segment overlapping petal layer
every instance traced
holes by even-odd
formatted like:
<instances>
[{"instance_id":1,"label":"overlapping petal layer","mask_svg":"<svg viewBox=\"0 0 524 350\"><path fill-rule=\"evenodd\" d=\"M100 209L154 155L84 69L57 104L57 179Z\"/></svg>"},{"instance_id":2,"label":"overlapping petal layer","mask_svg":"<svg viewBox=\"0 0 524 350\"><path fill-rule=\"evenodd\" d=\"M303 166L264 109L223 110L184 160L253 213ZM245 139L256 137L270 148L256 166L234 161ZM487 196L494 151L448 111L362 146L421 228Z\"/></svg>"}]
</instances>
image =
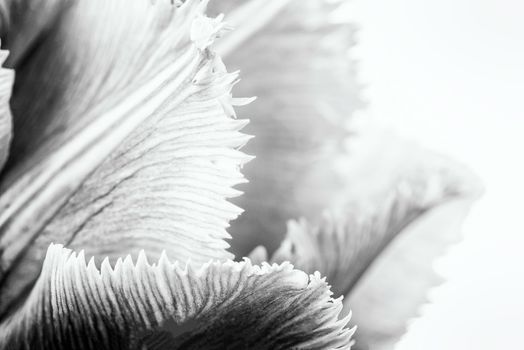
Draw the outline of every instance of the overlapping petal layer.
<instances>
[{"instance_id":1,"label":"overlapping petal layer","mask_svg":"<svg viewBox=\"0 0 524 350\"><path fill-rule=\"evenodd\" d=\"M13 349L34 348L215 348L320 349L349 347L351 333L337 317L342 302L332 300L326 284L316 275L309 277L287 265L255 267L249 263L217 262L196 270L169 263L164 256L157 265L148 265L140 248L156 259L164 249L170 257L184 262L191 257L195 263L228 258L225 229L241 210L225 200L240 193L231 187L244 181L238 170L249 158L237 150L249 139L238 131L247 123L235 120L234 102L229 93L238 76L227 73L219 57L207 48L227 28L220 20L203 16L206 1L145 1L0 1L0 34L13 54L8 62L18 72L12 101L16 139L2 182L0 237L0 335ZM288 236L271 260L280 262L290 260L305 271L326 273L337 295L350 294L363 325L360 345L382 345L397 337L416 306L403 307L401 316L382 293L387 288L400 300L418 302L435 279L431 277L405 294L402 289L410 280L388 284L383 276L402 275L405 267L397 258L415 252L409 243L392 255L388 253L406 227L440 204L469 193L451 167L424 163L407 148L384 147L361 162L348 156L344 144L349 132L346 120L361 103L347 49L352 44L353 26L331 19L337 1L295 0L271 21L255 19L249 41L242 34L222 47L232 68L242 68L249 78L239 87L243 94L262 97L248 112L257 119L249 131L259 138L248 151L259 156L256 164L246 168L252 185L245 200L237 202L249 212L235 225L236 241L235 252L242 255L259 242L274 250L288 218L307 217L289 225ZM0 88L0 122L10 123L8 100L13 72L0 70ZM62 243L96 257L87 266L82 258L59 246L51 246L38 281L32 291L50 241ZM6 157L10 132L0 126L0 161ZM429 254L424 254L424 265L412 276L428 276ZM323 218L317 214L334 203L345 203ZM271 16L284 5L268 0L266 8ZM139 257L135 266L130 257L111 266L123 253ZM268 254L261 248L252 255L258 262L266 259ZM371 265L371 278L352 288ZM239 51L230 48L242 41ZM236 7L233 0L223 6ZM96 267L106 255L100 271Z\"/></svg>"},{"instance_id":2,"label":"overlapping petal layer","mask_svg":"<svg viewBox=\"0 0 524 350\"><path fill-rule=\"evenodd\" d=\"M19 70L13 102L18 145L12 151L21 157L11 161L3 185L8 187L0 198L1 209L0 310L4 312L25 296L38 274L47 248L51 242L63 243L100 258L108 256L112 262L124 254L136 255L141 248L154 258L164 249L170 258L186 262L190 257L195 264L231 257L224 239L229 237L225 229L241 210L225 200L240 193L231 186L244 181L238 168L250 158L238 150L250 138L238 132L247 122L233 120L230 91L238 75L227 73L219 57L207 48L225 27L221 20L204 17L206 1L189 1L177 6L168 1L74 1L70 2Z\"/></svg>"},{"instance_id":3,"label":"overlapping petal layer","mask_svg":"<svg viewBox=\"0 0 524 350\"><path fill-rule=\"evenodd\" d=\"M58 245L52 245L48 251L42 273L30 297L19 313L0 327L0 344L11 349L217 349L349 349L353 331L345 327L349 319L337 319L342 307L340 299L332 299L328 286L317 274L309 276L288 264L253 266L249 261L216 263L207 264L196 270L169 262L163 254L158 264L150 265L142 252L135 265L129 256L123 260L118 260L113 269L106 259L98 271L93 260L86 264L83 252L78 255Z\"/></svg>"}]
</instances>

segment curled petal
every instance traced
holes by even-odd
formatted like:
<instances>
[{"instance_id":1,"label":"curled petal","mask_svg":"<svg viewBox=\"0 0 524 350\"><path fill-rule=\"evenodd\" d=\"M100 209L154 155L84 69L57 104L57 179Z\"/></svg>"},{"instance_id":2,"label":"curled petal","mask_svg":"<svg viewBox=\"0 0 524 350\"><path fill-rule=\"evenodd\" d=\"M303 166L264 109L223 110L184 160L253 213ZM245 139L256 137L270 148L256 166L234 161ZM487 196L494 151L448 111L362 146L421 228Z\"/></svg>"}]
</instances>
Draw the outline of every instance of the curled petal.
<instances>
[{"instance_id":1,"label":"curled petal","mask_svg":"<svg viewBox=\"0 0 524 350\"><path fill-rule=\"evenodd\" d=\"M464 197L444 204L432 210L404 230L381 254L373 263L360 281L355 286L345 301L345 308L352 310L356 324L359 328L355 349L392 349L407 329L408 322L420 315L421 308L429 302L428 292L444 282L444 278L435 271L434 262L445 254L447 250L461 239L461 227L472 205L472 198Z\"/></svg>"},{"instance_id":2,"label":"curled petal","mask_svg":"<svg viewBox=\"0 0 524 350\"><path fill-rule=\"evenodd\" d=\"M248 121L232 119L230 91L238 76L227 73L219 57L206 47L221 29L221 21L210 19L209 26L201 27L206 1L186 1L180 8L162 0L152 4L149 0L101 1L73 1L61 16L49 39L42 44L51 54L37 50L21 72L19 104L33 94L28 89L35 87L45 90L35 103L19 111L19 118L37 118L32 113L43 113L42 118L51 118L45 125L55 137L39 136L25 147L42 146L39 151L15 161L3 184L11 184L0 198L0 248L0 314L4 314L27 295L28 289L37 277L47 248L51 242L63 243L97 257L109 257L112 262L124 254L137 255L141 248L155 258L164 249L170 258L186 262L190 257L196 265L215 259L229 259L226 227L242 211L226 200L239 194L232 186L245 181L238 169L251 158L238 150L251 138L238 132ZM57 64L59 58L54 49L73 60L65 65Z\"/></svg>"},{"instance_id":3,"label":"curled petal","mask_svg":"<svg viewBox=\"0 0 524 350\"><path fill-rule=\"evenodd\" d=\"M222 349L349 349L353 330L345 328L349 318L337 319L342 306L340 299L333 300L326 282L317 274L309 276L288 264L253 266L249 261L239 262L208 263L197 270L170 263L163 254L158 264L150 265L142 252L135 265L130 257L118 261L113 269L106 259L98 271L92 259L86 264L83 253L76 254L58 245L51 245L48 251L40 278L21 311L4 323L0 329L0 345L13 349Z\"/></svg>"},{"instance_id":4,"label":"curled petal","mask_svg":"<svg viewBox=\"0 0 524 350\"><path fill-rule=\"evenodd\" d=\"M352 164L354 168L364 172L383 174L376 177L384 183L377 183L370 177L349 177L348 181L354 183L355 189L347 189L347 200L343 205L326 211L320 222L292 221L288 224L287 236L270 261L275 262L290 261L305 271L319 270L326 275L339 295L346 295L369 266L382 252L405 228L431 210L442 204L458 198L468 197L473 193L468 189L470 177L464 175L462 171L455 171L456 166L432 154L421 152L418 158L409 157L417 152L409 149L410 145L399 146L406 151L390 154L390 159L381 158L382 164L373 164L376 158L367 159L367 165L362 161ZM388 174L389 180L383 181L384 174ZM395 147L388 143L389 150ZM389 152L383 147L384 154Z\"/></svg>"},{"instance_id":5,"label":"curled petal","mask_svg":"<svg viewBox=\"0 0 524 350\"><path fill-rule=\"evenodd\" d=\"M409 318L415 316L419 306L424 302L428 289L441 281L432 268L432 262L453 242L459 239L458 227L479 190L472 175L460 166L428 152L417 150L416 146L406 143L385 142L382 146L353 164L356 177L348 177L349 181L356 185L346 193L349 198L343 206L334 208L327 212L319 222L310 223L303 219L289 222L287 236L271 259L272 262L290 261L304 271L319 271L326 276L332 285L335 295L344 295L349 298L346 306L352 309L362 332L357 333L357 348L365 344L374 347L385 341L389 345L401 335ZM264 256L264 252L259 249L252 256ZM432 217L440 212L440 224ZM365 148L369 151L371 147L368 143Z\"/></svg>"}]
</instances>

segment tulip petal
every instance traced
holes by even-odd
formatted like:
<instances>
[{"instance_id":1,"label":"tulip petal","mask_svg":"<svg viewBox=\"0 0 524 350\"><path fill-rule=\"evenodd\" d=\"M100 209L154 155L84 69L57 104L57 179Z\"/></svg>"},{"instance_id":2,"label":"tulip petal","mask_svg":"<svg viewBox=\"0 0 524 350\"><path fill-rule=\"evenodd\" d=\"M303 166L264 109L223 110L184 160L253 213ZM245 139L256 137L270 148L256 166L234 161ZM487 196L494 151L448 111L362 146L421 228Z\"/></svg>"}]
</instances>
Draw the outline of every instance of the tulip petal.
<instances>
[{"instance_id":1,"label":"tulip petal","mask_svg":"<svg viewBox=\"0 0 524 350\"><path fill-rule=\"evenodd\" d=\"M127 1L119 0L114 1L54 0L48 1L37 0L33 1L7 1L2 5L7 24L3 34L6 47L11 50L10 65L18 72L12 102L15 136L12 155L8 166L14 170L11 179L25 170L24 163L33 164L61 145L76 132L91 122L94 117L89 111L95 108L101 109L115 103L116 96L141 84L166 65L169 60L175 60L184 50L182 36L186 31L181 12L187 11L178 10L162 1L153 6L150 1L140 0Z\"/></svg>"},{"instance_id":2,"label":"tulip petal","mask_svg":"<svg viewBox=\"0 0 524 350\"><path fill-rule=\"evenodd\" d=\"M359 328L355 349L392 349L405 332L409 321L418 316L422 306L428 303L428 292L445 281L434 269L435 260L444 255L448 248L459 241L461 237L461 226L472 205L472 198L461 198L435 208L404 230L381 254L373 263L363 277L352 290L345 302L345 308L351 308L354 319Z\"/></svg>"},{"instance_id":3,"label":"tulip petal","mask_svg":"<svg viewBox=\"0 0 524 350\"><path fill-rule=\"evenodd\" d=\"M100 1L75 1L63 16L54 36L65 41L52 41L62 53L78 59L69 69L81 67L84 60L93 60L75 83L66 79L71 71L60 71L56 79L42 69L34 78L22 77L22 86L32 81L37 87L65 93L51 109L44 108L40 100L37 104L47 113L55 112L68 118L52 117L66 131L56 134L57 143L42 158L40 153L13 170L11 177L23 168L22 176L17 176L0 198L0 226L1 234L0 313L4 313L26 296L32 283L36 280L47 248L51 242L63 243L74 249L85 249L86 253L98 257L108 256L112 262L124 254L136 255L141 248L155 258L165 249L170 258L184 262L191 258L194 264L231 257L224 239L230 237L225 230L241 210L226 199L240 194L231 187L244 181L238 168L251 158L238 150L250 137L239 132L247 120L233 120L230 91L238 75L227 73L219 57L207 48L221 31L223 22L203 16L206 1L187 1L179 9L169 3L142 1ZM52 83L64 78L57 89ZM53 55L42 63L52 63Z\"/></svg>"},{"instance_id":4,"label":"tulip petal","mask_svg":"<svg viewBox=\"0 0 524 350\"><path fill-rule=\"evenodd\" d=\"M360 349L366 349L365 344L371 349L385 342L390 346L405 330L406 322L413 316L424 301L429 288L439 283L440 279L433 270L432 263L453 242L459 240L458 227L479 190L473 176L460 166L429 152L424 151L409 143L394 141L383 142L387 137L383 134L378 145L364 144L365 155L354 154L353 173L347 180L355 186L348 190L349 199L344 206L330 209L319 222L310 223L305 220L290 221L286 238L270 260L275 263L289 261L306 272L319 271L327 277L335 294L349 297L346 307L351 307L359 328L355 345ZM441 225L435 226L435 220L430 218L445 209L446 215L440 218ZM259 248L251 254L255 257L265 255Z\"/></svg>"},{"instance_id":5,"label":"tulip petal","mask_svg":"<svg viewBox=\"0 0 524 350\"><path fill-rule=\"evenodd\" d=\"M157 264L150 265L142 252L135 265L130 257L118 261L113 269L105 259L99 271L92 260L86 265L83 252L76 254L58 245L50 245L40 278L22 309L0 327L0 346L15 349L239 349L349 349L353 330L345 327L350 318L337 319L342 307L340 299L332 299L327 283L316 274L309 276L288 264L255 266L247 260L243 262L218 262L206 264L197 270L170 263L164 254Z\"/></svg>"},{"instance_id":6,"label":"tulip petal","mask_svg":"<svg viewBox=\"0 0 524 350\"><path fill-rule=\"evenodd\" d=\"M275 262L290 261L304 271L320 271L326 275L337 294L344 295L349 292L363 273L389 243L409 225L430 210L444 203L468 194L466 179L462 172L458 173L450 163L431 154L422 152L417 156L413 145L396 145L399 150L391 152L395 147L390 141L380 146L381 158L374 157L376 150L366 150L366 156L359 160L355 153L355 161L352 165L358 172L348 177L348 181L354 184L354 188L347 189L347 199L343 206L328 209L319 222L309 222L305 219L289 222L287 235L280 247L273 255L271 261ZM365 173L371 174L365 177Z\"/></svg>"},{"instance_id":7,"label":"tulip petal","mask_svg":"<svg viewBox=\"0 0 524 350\"><path fill-rule=\"evenodd\" d=\"M24 60L38 44L44 34L51 30L63 12L70 4L73 0L0 0L0 35L2 39L2 44L9 48L10 54L7 60L9 67L15 67L24 64Z\"/></svg>"},{"instance_id":8,"label":"tulip petal","mask_svg":"<svg viewBox=\"0 0 524 350\"><path fill-rule=\"evenodd\" d=\"M14 72L10 69L4 68L3 65L7 56L8 52L0 49L0 169L2 168L8 156L12 133L12 118L9 103L11 95L14 78Z\"/></svg>"},{"instance_id":9,"label":"tulip petal","mask_svg":"<svg viewBox=\"0 0 524 350\"><path fill-rule=\"evenodd\" d=\"M320 0L292 0L261 29L255 32L236 49L223 58L229 67L242 70L243 79L236 88L238 94L258 97L257 101L246 108L246 114L252 119L245 131L256 136L246 147L246 152L256 155L256 159L245 167L244 172L250 183L243 189L246 194L234 202L247 211L231 227L233 251L239 256L243 256L259 243L273 251L281 240L287 219L303 217L313 218L332 201L332 197L337 194L345 179L336 172L335 160L345 152L344 141L350 133L345 124L355 109L363 105L358 96L360 88L355 81L354 63L348 55L348 49L353 43L354 26L331 17L338 8L337 2ZM274 3L267 1L262 7L261 12ZM238 26L240 34L244 28L241 22ZM221 2L216 1L215 7L221 8ZM250 21L246 24L249 29L253 25ZM257 24L258 14L253 18ZM223 6L230 6L230 1Z\"/></svg>"},{"instance_id":10,"label":"tulip petal","mask_svg":"<svg viewBox=\"0 0 524 350\"><path fill-rule=\"evenodd\" d=\"M235 30L232 35L228 35L226 40L222 40L217 43L216 48L217 52L223 57L236 54L245 41L252 40L252 38L259 30L265 30L265 27L283 8L287 6L290 0L223 0L210 3L209 13L214 14L227 13L226 22L234 28L238 28L241 30Z\"/></svg>"}]
</instances>

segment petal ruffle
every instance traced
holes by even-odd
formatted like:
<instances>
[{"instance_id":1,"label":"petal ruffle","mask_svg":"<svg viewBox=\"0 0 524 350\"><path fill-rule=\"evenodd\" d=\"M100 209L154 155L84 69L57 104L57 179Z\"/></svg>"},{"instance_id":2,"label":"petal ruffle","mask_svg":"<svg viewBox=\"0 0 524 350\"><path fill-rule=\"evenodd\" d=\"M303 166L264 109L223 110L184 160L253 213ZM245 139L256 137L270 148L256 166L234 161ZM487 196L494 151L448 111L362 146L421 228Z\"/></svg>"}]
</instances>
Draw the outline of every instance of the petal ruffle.
<instances>
[{"instance_id":1,"label":"petal ruffle","mask_svg":"<svg viewBox=\"0 0 524 350\"><path fill-rule=\"evenodd\" d=\"M219 20L203 17L206 1L188 1L178 8L168 2L152 4L149 0L117 1L101 1L74 1L62 17L49 44L73 60L70 66L55 68L55 79L44 69L57 58L53 51L48 59L35 52L35 76L27 75L21 78L21 85L33 83L35 87L53 90L58 101L47 109L39 100L28 115L41 108L44 113L53 113L53 121L63 129L56 136L60 144L53 144L53 152L35 154L36 159L22 161L21 168L13 169L12 176L24 167L23 176L17 176L9 188L0 198L0 206L3 210L0 218L1 276L0 283L1 313L24 296L37 277L48 245L56 241L98 257L108 256L113 261L124 254L136 255L141 248L154 258L164 249L170 258L184 262L191 258L194 263L230 258L224 239L229 237L225 229L242 210L225 200L239 194L232 186L244 181L238 168L251 158L238 150L250 138L238 132L247 122L231 119L230 90L238 76L227 73L220 59L206 47L221 31L223 25ZM69 81L74 70L79 75L75 81ZM58 88L52 81L61 81Z\"/></svg>"},{"instance_id":2,"label":"petal ruffle","mask_svg":"<svg viewBox=\"0 0 524 350\"><path fill-rule=\"evenodd\" d=\"M77 254L53 244L48 251L41 275L30 297L19 312L0 327L0 345L12 349L188 349L349 349L353 330L345 328L349 318L337 319L342 307L340 299L334 300L325 281L317 274L309 276L288 264L253 266L249 261L206 264L197 270L170 263L163 254L158 264L150 265L142 253L134 265L130 257L118 261L113 269L105 259L99 272L92 259L86 266L83 253Z\"/></svg>"}]
</instances>

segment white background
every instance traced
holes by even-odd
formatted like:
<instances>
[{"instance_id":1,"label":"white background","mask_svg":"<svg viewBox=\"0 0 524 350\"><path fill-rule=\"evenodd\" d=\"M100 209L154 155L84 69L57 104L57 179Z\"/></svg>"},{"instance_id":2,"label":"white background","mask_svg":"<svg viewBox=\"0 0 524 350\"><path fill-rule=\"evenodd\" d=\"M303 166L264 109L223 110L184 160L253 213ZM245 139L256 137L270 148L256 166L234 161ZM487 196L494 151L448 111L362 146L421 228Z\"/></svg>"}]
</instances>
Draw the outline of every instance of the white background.
<instances>
[{"instance_id":1,"label":"white background","mask_svg":"<svg viewBox=\"0 0 524 350\"><path fill-rule=\"evenodd\" d=\"M431 293L432 304L423 309L424 317L413 322L408 333L398 346L396 350L469 349L524 349L524 50L524 0L353 0L350 4L351 17L360 28L357 38L359 43L353 54L360 62L361 81L367 85L365 95L370 105L363 117L387 124L427 146L458 159L474 170L486 186L486 193L473 209L464 227L465 239L437 265L448 279L447 283Z\"/></svg>"}]
</instances>

